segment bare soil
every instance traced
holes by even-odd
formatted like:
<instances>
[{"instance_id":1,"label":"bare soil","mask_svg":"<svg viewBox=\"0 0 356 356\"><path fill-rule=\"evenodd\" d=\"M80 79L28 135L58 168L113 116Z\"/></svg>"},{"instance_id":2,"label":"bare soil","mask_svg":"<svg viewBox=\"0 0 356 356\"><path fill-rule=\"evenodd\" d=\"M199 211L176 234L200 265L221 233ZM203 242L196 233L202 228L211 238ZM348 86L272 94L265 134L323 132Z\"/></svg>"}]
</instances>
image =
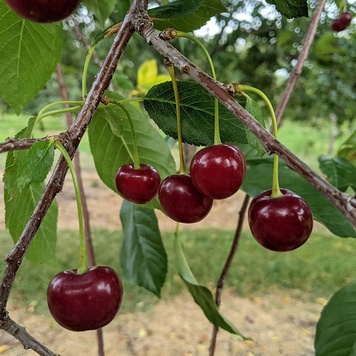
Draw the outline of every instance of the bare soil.
<instances>
[{"instance_id":1,"label":"bare soil","mask_svg":"<svg viewBox=\"0 0 356 356\"><path fill-rule=\"evenodd\" d=\"M252 341L244 341L239 337L223 331L219 331L216 356L238 355L255 356L274 356L278 355L293 356L306 356L314 354L313 343L316 323L322 308L326 301L321 298L310 302L301 301L296 297L280 291L248 298L242 298L234 292L228 290L223 293L221 310L239 329L244 335L250 337ZM189 294L184 293L170 300L158 302L150 311L131 314L119 314L112 323L104 329L106 356L189 356L208 355L212 327ZM74 333L61 328L47 315L35 315L31 307L19 309L15 300L10 300L9 315L53 351L64 356L89 355L97 355L96 337L94 332ZM122 200L101 183L96 174L89 170L83 172L92 228L120 229L119 212ZM200 223L184 227L188 229L206 228L208 227L230 229L235 227L243 193L239 193L232 198L222 201L216 202L208 218ZM68 179L62 192L58 195L59 211L59 228L78 229L75 199L70 179ZM25 351L20 343L3 331L0 331L0 355L35 355L34 351ZM162 214L158 214L161 229L166 231L174 228L175 224ZM0 183L0 226L4 226L2 188Z\"/></svg>"}]
</instances>

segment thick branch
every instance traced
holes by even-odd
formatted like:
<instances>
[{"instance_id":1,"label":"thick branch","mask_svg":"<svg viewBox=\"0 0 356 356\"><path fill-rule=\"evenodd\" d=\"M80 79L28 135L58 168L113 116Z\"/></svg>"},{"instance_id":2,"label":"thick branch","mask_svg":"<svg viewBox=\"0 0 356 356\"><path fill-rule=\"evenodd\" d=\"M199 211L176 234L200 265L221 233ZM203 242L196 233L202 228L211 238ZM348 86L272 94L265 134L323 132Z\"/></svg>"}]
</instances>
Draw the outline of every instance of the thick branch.
<instances>
[{"instance_id":1,"label":"thick branch","mask_svg":"<svg viewBox=\"0 0 356 356\"><path fill-rule=\"evenodd\" d=\"M132 5L131 10L125 18L119 31L98 75L95 80L82 108L76 120L63 137L63 144L71 157L73 157L93 115L105 91L109 85L119 60L126 46L134 31L132 24L133 16L139 0L135 0ZM10 292L18 270L26 252L41 223L56 195L61 191L68 168L64 159L61 156L41 198L18 241L13 249L6 257L7 264L0 287L0 320L5 321L7 314L6 307Z\"/></svg>"},{"instance_id":2,"label":"thick branch","mask_svg":"<svg viewBox=\"0 0 356 356\"><path fill-rule=\"evenodd\" d=\"M341 192L320 176L309 167L276 139L266 130L239 104L234 99L228 92L222 84L216 81L191 62L166 41L162 33L154 29L151 23L143 18L140 18L135 21L135 26L137 30L161 55L167 59L182 72L187 74L214 96L239 120L255 135L260 139L269 154L274 153L278 154L288 165L292 169L307 180L314 187L319 191L336 207L341 211L351 224L356 225L356 199L348 195Z\"/></svg>"}]
</instances>

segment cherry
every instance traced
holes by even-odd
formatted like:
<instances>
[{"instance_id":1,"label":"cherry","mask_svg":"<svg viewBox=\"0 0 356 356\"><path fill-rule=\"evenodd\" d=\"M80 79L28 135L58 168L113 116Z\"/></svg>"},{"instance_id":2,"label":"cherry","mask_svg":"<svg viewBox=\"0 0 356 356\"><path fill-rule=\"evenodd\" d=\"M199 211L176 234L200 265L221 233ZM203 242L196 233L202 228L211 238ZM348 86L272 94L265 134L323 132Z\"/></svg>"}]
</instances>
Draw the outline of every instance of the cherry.
<instances>
[{"instance_id":1,"label":"cherry","mask_svg":"<svg viewBox=\"0 0 356 356\"><path fill-rule=\"evenodd\" d=\"M231 196L238 191L244 179L246 171L246 163L244 155L238 147L230 144L217 144L200 150L193 156L190 167L190 172L192 180L197 189L206 195L214 199L223 199Z\"/></svg>"},{"instance_id":2,"label":"cherry","mask_svg":"<svg viewBox=\"0 0 356 356\"><path fill-rule=\"evenodd\" d=\"M77 274L75 270L62 271L53 278L49 285L47 292L47 300L49 309L54 319L62 326L67 329L74 331L81 331L98 329L110 323L116 315L121 305L123 294L123 290L121 281L116 273L112 268L104 266L96 266L88 269L88 271L82 274Z\"/></svg>"},{"instance_id":3,"label":"cherry","mask_svg":"<svg viewBox=\"0 0 356 356\"><path fill-rule=\"evenodd\" d=\"M296 249L305 243L309 237L311 233L313 225L313 218L309 207L303 199L292 191L285 189L280 189L283 195L275 198L270 198L271 190L264 191L255 197L251 202L248 213L248 219L250 228L253 236L260 244L268 249L275 251L288 251Z\"/></svg>"},{"instance_id":4,"label":"cherry","mask_svg":"<svg viewBox=\"0 0 356 356\"><path fill-rule=\"evenodd\" d=\"M158 194L161 205L166 214L172 219L178 222L187 223L194 223L203 219L210 212L213 203L213 199L203 194L196 189L189 175L176 174L167 177L163 180L159 188Z\"/></svg>"},{"instance_id":5,"label":"cherry","mask_svg":"<svg viewBox=\"0 0 356 356\"><path fill-rule=\"evenodd\" d=\"M352 14L349 12L344 12L340 14L338 18L333 21L331 26L334 31L339 32L345 30L350 24L352 20Z\"/></svg>"},{"instance_id":6,"label":"cherry","mask_svg":"<svg viewBox=\"0 0 356 356\"><path fill-rule=\"evenodd\" d=\"M22 17L31 21L42 23L50 23L62 20L64 19L73 13L81 2L81 0L5 0L9 7L17 14Z\"/></svg>"},{"instance_id":7,"label":"cherry","mask_svg":"<svg viewBox=\"0 0 356 356\"><path fill-rule=\"evenodd\" d=\"M140 169L135 169L134 164L132 163L121 166L116 173L116 186L119 194L126 200L139 204L143 204L152 200L157 193L160 182L160 176L156 169L149 165L145 164L140 164Z\"/></svg>"},{"instance_id":8,"label":"cherry","mask_svg":"<svg viewBox=\"0 0 356 356\"><path fill-rule=\"evenodd\" d=\"M345 28L349 26L352 20L352 14L349 12L344 12L340 14L339 19L340 23L344 25L345 27Z\"/></svg>"}]
</instances>

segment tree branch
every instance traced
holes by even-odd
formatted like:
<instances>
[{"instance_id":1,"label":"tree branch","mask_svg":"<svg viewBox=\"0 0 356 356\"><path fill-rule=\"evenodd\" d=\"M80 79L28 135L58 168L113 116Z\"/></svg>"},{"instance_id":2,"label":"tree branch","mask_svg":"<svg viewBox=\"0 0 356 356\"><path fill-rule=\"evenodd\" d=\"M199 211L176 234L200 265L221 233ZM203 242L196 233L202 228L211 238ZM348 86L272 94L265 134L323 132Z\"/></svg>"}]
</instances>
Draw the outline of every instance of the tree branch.
<instances>
[{"instance_id":1,"label":"tree branch","mask_svg":"<svg viewBox=\"0 0 356 356\"><path fill-rule=\"evenodd\" d=\"M234 237L231 248L217 283L215 295L215 304L219 307L221 303L221 296L224 285L225 279L230 268L238 247L240 239L244 221L250 198L248 194L245 194L245 196L239 212L239 216L237 226L235 232ZM214 325L212 335L211 341L209 349L209 356L213 356L215 353L216 344L217 336L219 329L220 328Z\"/></svg>"},{"instance_id":2,"label":"tree branch","mask_svg":"<svg viewBox=\"0 0 356 356\"><path fill-rule=\"evenodd\" d=\"M204 72L180 53L171 45L166 40L162 33L154 29L151 23L142 17L136 19L135 24L136 31L142 35L147 40L148 44L152 45L162 56L166 58L183 73L188 75L214 96L238 119L255 135L260 139L266 150L269 154L276 153L285 161L290 168L303 177L315 188L325 196L346 218L352 225L356 227L356 199L338 190L315 172L276 139L261 125L238 103L233 98L222 83L216 81Z\"/></svg>"},{"instance_id":3,"label":"tree branch","mask_svg":"<svg viewBox=\"0 0 356 356\"><path fill-rule=\"evenodd\" d=\"M34 139L25 139L7 138L5 142L0 143L0 153L1 153L18 150L24 150L28 149L34 144L39 142L48 141L53 138L57 140L60 139L58 135L55 135L51 136L47 136L42 138Z\"/></svg>"},{"instance_id":4,"label":"tree branch","mask_svg":"<svg viewBox=\"0 0 356 356\"><path fill-rule=\"evenodd\" d=\"M309 28L307 33L303 44L303 48L298 57L297 62L290 75L285 89L280 100L276 109L276 117L278 125L279 125L281 121L286 107L294 90L295 85L298 79L302 72L303 66L307 58L316 33L318 24L323 10L326 2L326 0L319 0L312 16Z\"/></svg>"},{"instance_id":5,"label":"tree branch","mask_svg":"<svg viewBox=\"0 0 356 356\"><path fill-rule=\"evenodd\" d=\"M7 332L15 338L21 342L26 350L31 349L41 355L46 356L60 356L54 353L36 339L29 334L24 327L21 326L11 319L6 312L5 317L0 320L0 328Z\"/></svg>"},{"instance_id":6,"label":"tree branch","mask_svg":"<svg viewBox=\"0 0 356 356\"><path fill-rule=\"evenodd\" d=\"M110 83L118 62L126 46L134 31L132 23L134 16L138 10L139 0L134 0L130 10L126 16L116 36L113 44L90 90L83 106L77 118L73 124L63 136L63 144L71 157L73 157L95 111L100 102L103 95ZM7 264L0 287L0 321L3 323L7 318L6 305L18 270L21 264L25 254L50 206L58 193L61 191L68 168L64 158L60 157L51 177L42 196L14 248L5 258Z\"/></svg>"}]
</instances>

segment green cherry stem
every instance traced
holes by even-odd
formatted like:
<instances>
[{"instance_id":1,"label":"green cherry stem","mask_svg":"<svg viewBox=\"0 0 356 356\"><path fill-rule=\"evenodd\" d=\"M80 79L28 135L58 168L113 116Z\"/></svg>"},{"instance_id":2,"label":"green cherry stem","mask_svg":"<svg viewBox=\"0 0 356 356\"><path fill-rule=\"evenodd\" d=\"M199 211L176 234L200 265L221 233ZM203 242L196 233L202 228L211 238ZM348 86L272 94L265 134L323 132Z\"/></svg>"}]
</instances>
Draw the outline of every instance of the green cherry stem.
<instances>
[{"instance_id":1,"label":"green cherry stem","mask_svg":"<svg viewBox=\"0 0 356 356\"><path fill-rule=\"evenodd\" d=\"M213 79L217 80L216 79L216 75L214 65L210 55L208 51L202 42L195 37L187 33L180 31L175 31L175 37L178 38L183 37L193 41L194 42L201 48L207 60L210 67L211 72ZM219 103L218 99L214 98L214 144L220 144L221 142L220 132L219 111Z\"/></svg>"},{"instance_id":2,"label":"green cherry stem","mask_svg":"<svg viewBox=\"0 0 356 356\"><path fill-rule=\"evenodd\" d=\"M138 149L136 136L132 119L129 112L125 106L119 101L115 99L109 98L107 98L109 104L114 104L119 106L124 112L128 120L132 136L133 148L133 157L132 157L135 170L136 169L141 169ZM127 148L130 155L132 155L130 151L127 146Z\"/></svg>"},{"instance_id":3,"label":"green cherry stem","mask_svg":"<svg viewBox=\"0 0 356 356\"><path fill-rule=\"evenodd\" d=\"M180 174L186 174L186 169L184 159L183 147L182 136L182 129L181 116L180 103L178 87L176 78L175 73L175 69L173 65L172 64L168 64L168 70L172 80L173 87L176 107L177 129L178 148L179 150L179 158L180 162L179 169Z\"/></svg>"},{"instance_id":4,"label":"green cherry stem","mask_svg":"<svg viewBox=\"0 0 356 356\"><path fill-rule=\"evenodd\" d=\"M238 87L239 91L241 91L241 94L247 96L244 92L247 91L253 92L261 97L265 103L269 111L271 117L274 137L277 139L278 131L278 126L276 116L272 105L270 101L266 95L260 90L256 88L247 85L243 85L239 84ZM272 181L272 189L271 198L275 198L279 197L283 195L280 189L279 183L278 162L279 158L278 155L274 154L273 176Z\"/></svg>"},{"instance_id":5,"label":"green cherry stem","mask_svg":"<svg viewBox=\"0 0 356 356\"><path fill-rule=\"evenodd\" d=\"M83 104L83 101L58 101L49 104L43 107L38 113L36 119L36 124L38 124L44 117L52 115L65 113L68 112L74 112L80 110ZM58 106L59 105L78 105L74 107L57 110L53 110L48 112L47 111L54 106Z\"/></svg>"},{"instance_id":6,"label":"green cherry stem","mask_svg":"<svg viewBox=\"0 0 356 356\"><path fill-rule=\"evenodd\" d=\"M84 219L82 202L80 194L80 190L76 173L74 165L68 153L60 141L55 141L54 145L61 153L65 159L67 163L72 177L75 193L77 205L79 225L79 265L77 271L78 274L83 274L88 270L87 257L84 228Z\"/></svg>"},{"instance_id":7,"label":"green cherry stem","mask_svg":"<svg viewBox=\"0 0 356 356\"><path fill-rule=\"evenodd\" d=\"M90 61L92 57L94 51L96 47L99 42L94 42L90 47L88 50L85 60L83 69L82 78L82 96L84 99L87 94L87 75Z\"/></svg>"}]
</instances>

